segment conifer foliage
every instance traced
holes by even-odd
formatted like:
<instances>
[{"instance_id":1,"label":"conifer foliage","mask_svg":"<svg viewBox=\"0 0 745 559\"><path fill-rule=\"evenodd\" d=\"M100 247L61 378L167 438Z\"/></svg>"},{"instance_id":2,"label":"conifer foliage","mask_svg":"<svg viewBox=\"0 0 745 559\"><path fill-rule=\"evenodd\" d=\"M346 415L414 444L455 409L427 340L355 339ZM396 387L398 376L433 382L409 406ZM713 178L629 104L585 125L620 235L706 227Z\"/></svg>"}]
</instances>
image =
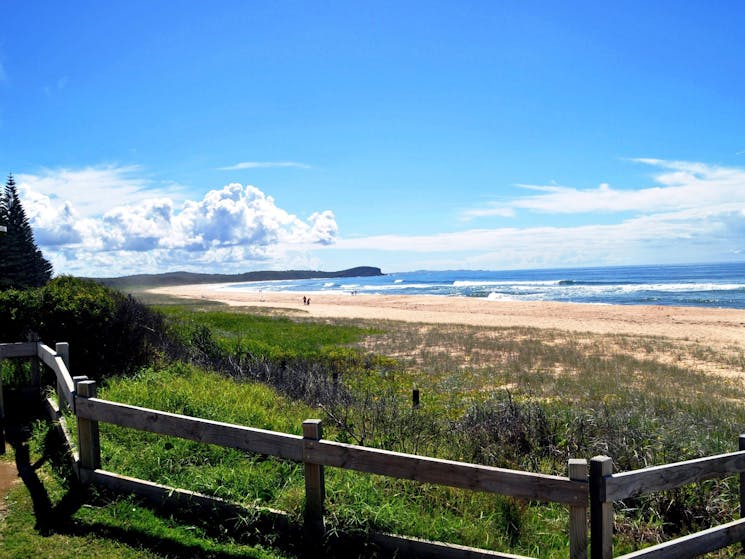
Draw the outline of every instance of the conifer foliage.
<instances>
[{"instance_id":1,"label":"conifer foliage","mask_svg":"<svg viewBox=\"0 0 745 559\"><path fill-rule=\"evenodd\" d=\"M9 175L3 191L0 195L0 225L7 227L7 232L0 231L0 289L22 289L42 286L48 282L52 274L52 266L44 257L35 242L32 230L20 201L13 176Z\"/></svg>"}]
</instances>

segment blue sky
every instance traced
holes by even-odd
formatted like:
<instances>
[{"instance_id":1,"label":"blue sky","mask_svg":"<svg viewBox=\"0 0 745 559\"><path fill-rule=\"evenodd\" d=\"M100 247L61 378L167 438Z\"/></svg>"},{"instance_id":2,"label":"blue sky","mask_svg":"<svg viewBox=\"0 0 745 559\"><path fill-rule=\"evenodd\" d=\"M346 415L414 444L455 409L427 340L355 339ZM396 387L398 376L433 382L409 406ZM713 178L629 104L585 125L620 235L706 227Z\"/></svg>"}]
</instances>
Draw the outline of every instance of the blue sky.
<instances>
[{"instance_id":1,"label":"blue sky","mask_svg":"<svg viewBox=\"0 0 745 559\"><path fill-rule=\"evenodd\" d=\"M419 269L501 269L743 260L745 222L745 5L741 2L303 2L187 1L67 2L3 0L0 9L0 171L14 174L39 243L59 273L101 276L179 270L230 272L289 268L338 269L373 264L389 272Z\"/></svg>"}]
</instances>

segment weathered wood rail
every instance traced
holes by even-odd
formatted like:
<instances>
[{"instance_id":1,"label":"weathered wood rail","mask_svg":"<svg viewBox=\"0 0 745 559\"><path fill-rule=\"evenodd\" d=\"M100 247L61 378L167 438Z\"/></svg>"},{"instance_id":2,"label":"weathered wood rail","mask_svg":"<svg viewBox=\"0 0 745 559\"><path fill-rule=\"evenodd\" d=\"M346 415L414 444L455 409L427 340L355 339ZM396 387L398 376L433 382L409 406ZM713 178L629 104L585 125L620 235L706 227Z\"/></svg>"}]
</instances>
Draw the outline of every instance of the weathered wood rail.
<instances>
[{"instance_id":1,"label":"weathered wood rail","mask_svg":"<svg viewBox=\"0 0 745 559\"><path fill-rule=\"evenodd\" d=\"M633 496L733 474L740 474L741 517L745 516L745 435L740 435L738 452L614 474L611 459L603 456L593 458L589 463L582 459L569 460L569 477L531 473L356 446L323 439L320 419L303 422L303 436L293 435L197 418L103 400L97 397L95 382L84 377L72 377L69 371L70 355L68 344L58 343L53 350L40 342L0 344L0 358L28 358L45 364L54 372L59 405L49 399L48 406L70 446L74 472L85 483L93 483L160 501L171 500L186 501L195 506L236 506L216 498L102 470L98 422L238 449L305 463L305 529L307 537L316 541L322 536L325 493L324 467L336 467L402 479L499 494L529 500L566 505L569 510L569 559L586 559L588 552L588 508L591 559L613 559L613 503ZM622 559L693 557L745 540L745 517L723 525L621 556ZM406 555L455 558L477 558L532 559L527 557L387 534L377 534L372 537L380 547ZM78 437L76 449L60 408L68 408L76 416ZM4 427L4 408L0 383L0 427ZM0 428L0 435L4 444L4 431ZM280 510L271 513L282 517Z\"/></svg>"},{"instance_id":2,"label":"weathered wood rail","mask_svg":"<svg viewBox=\"0 0 745 559\"><path fill-rule=\"evenodd\" d=\"M745 540L745 494L745 435L740 435L738 447L741 451L614 474L612 474L612 459L605 456L594 457L590 462L591 536L592 546L591 559L613 559L613 502L652 492L674 489L685 485L739 473L740 489L740 519L699 532L620 556L621 559L651 558L656 559L692 558Z\"/></svg>"}]
</instances>

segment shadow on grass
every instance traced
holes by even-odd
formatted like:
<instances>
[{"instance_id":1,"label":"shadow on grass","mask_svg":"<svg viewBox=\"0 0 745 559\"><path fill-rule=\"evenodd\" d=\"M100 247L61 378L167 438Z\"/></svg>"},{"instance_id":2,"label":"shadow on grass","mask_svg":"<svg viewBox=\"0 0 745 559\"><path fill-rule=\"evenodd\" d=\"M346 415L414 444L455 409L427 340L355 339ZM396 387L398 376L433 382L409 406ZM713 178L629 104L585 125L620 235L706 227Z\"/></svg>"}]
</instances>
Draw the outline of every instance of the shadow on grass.
<instances>
[{"instance_id":1,"label":"shadow on grass","mask_svg":"<svg viewBox=\"0 0 745 559\"><path fill-rule=\"evenodd\" d=\"M82 537L93 537L114 540L128 546L147 550L166 557L185 557L201 559L235 559L261 555L266 556L266 552L251 554L249 550L234 551L209 549L199 545L180 541L165 534L153 534L136 527L110 525L103 520L86 522L74 517L83 506L102 508L123 497L118 495L101 492L81 485L75 480L70 467L66 462L65 450L55 431L50 429L44 442L44 455L33 462L29 446L34 422L41 416L35 405L29 406L16 399L9 414L10 420L5 425L6 442L13 448L18 475L30 494L35 521L34 528L40 536L47 537L55 534ZM149 509L154 516L165 520L178 519L186 526L197 525L212 538L224 540L231 523L229 519L212 516L196 516L188 510L173 511L167 507L162 510L137 501L136 505ZM55 503L45 485L46 476L39 474L44 465L52 468L56 475L63 474L68 488L62 497ZM240 543L247 546L257 545L266 549L271 547L293 556L297 551L291 545L282 546L255 535L262 533L260 529L245 524L243 532L250 530L254 537L242 537Z\"/></svg>"},{"instance_id":2,"label":"shadow on grass","mask_svg":"<svg viewBox=\"0 0 745 559\"><path fill-rule=\"evenodd\" d=\"M28 443L32 433L34 420L40 416L41 410L33 394L17 393L9 401L7 409L9 419L6 424L5 432L7 443L13 448L14 452L16 467L19 476L29 492L32 501L34 516L36 520L35 529L42 535L48 535L55 531L55 525L60 518L68 518L78 510L82 502L79 488L73 486L58 503L53 504L37 472L51 458L46 455L32 463Z\"/></svg>"},{"instance_id":3,"label":"shadow on grass","mask_svg":"<svg viewBox=\"0 0 745 559\"><path fill-rule=\"evenodd\" d=\"M5 430L8 444L13 448L17 470L31 497L35 522L34 529L43 537L59 534L77 537L106 539L168 557L186 557L200 559L232 559L270 555L271 550L289 557L314 558L376 558L385 556L362 535L334 533L324 538L314 538L304 533L302 524L282 515L266 514L236 506L222 508L198 509L168 501L156 504L131 496L79 484L72 471L66 447L55 428L48 430L41 449L42 457L32 462L30 443L34 424L43 416L40 405L31 398L12 398ZM107 523L107 516L103 511L99 518L81 518L79 512L82 507L102 510L122 501L145 510L163 523L156 523L151 531L123 520ZM179 527L195 527L199 533L194 539L204 536L205 545L183 541L162 527L170 524ZM47 486L51 483L48 473L39 473L44 465L59 480L65 492L60 499L51 496ZM213 549L221 547L230 548L231 544L259 548L253 554L251 550ZM58 494L58 490L52 489L52 495ZM112 511L111 519L118 514Z\"/></svg>"}]
</instances>

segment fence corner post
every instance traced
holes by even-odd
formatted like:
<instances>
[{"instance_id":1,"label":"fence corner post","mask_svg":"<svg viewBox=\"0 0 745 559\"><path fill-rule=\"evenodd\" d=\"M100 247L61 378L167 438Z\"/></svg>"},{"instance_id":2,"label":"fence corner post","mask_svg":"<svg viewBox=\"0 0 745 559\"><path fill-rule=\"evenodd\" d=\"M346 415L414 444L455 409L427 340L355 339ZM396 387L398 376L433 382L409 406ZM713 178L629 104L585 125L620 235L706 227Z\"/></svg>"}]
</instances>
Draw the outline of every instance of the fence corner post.
<instances>
[{"instance_id":1,"label":"fence corner post","mask_svg":"<svg viewBox=\"0 0 745 559\"><path fill-rule=\"evenodd\" d=\"M66 342L59 342L55 344L55 351L62 359L69 374L70 370L70 363L69 344ZM60 410L68 408L66 400L63 396L63 392L60 379L58 378L56 383L57 387L57 394Z\"/></svg>"},{"instance_id":2,"label":"fence corner post","mask_svg":"<svg viewBox=\"0 0 745 559\"><path fill-rule=\"evenodd\" d=\"M569 508L569 519L570 559L587 559L588 531L587 515L588 505L586 500L585 502L577 505L571 505ZM588 482L588 463L586 459L570 459L568 465L569 477L571 481L581 482L587 484Z\"/></svg>"},{"instance_id":3,"label":"fence corner post","mask_svg":"<svg viewBox=\"0 0 745 559\"><path fill-rule=\"evenodd\" d=\"M324 466L305 461L305 496L304 529L309 547L320 550L324 531L323 513L325 496ZM322 421L317 419L303 421L304 455L308 450L313 448L314 443L322 439Z\"/></svg>"},{"instance_id":4,"label":"fence corner post","mask_svg":"<svg viewBox=\"0 0 745 559\"><path fill-rule=\"evenodd\" d=\"M93 471L101 467L99 428L98 422L80 417L76 410L78 430L78 447L80 462L80 481L87 484L91 481ZM96 382L92 380L81 380L76 385L76 397L89 398L95 398L97 394L96 386Z\"/></svg>"},{"instance_id":5,"label":"fence corner post","mask_svg":"<svg viewBox=\"0 0 745 559\"><path fill-rule=\"evenodd\" d=\"M3 358L2 351L0 348L0 455L4 455L5 453L6 436L5 435L5 409L3 393L2 372L2 364Z\"/></svg>"},{"instance_id":6,"label":"fence corner post","mask_svg":"<svg viewBox=\"0 0 745 559\"><path fill-rule=\"evenodd\" d=\"M590 503L591 525L591 559L613 559L613 502L606 501L606 477L612 475L613 466L611 458L606 456L596 456L590 460Z\"/></svg>"}]
</instances>

